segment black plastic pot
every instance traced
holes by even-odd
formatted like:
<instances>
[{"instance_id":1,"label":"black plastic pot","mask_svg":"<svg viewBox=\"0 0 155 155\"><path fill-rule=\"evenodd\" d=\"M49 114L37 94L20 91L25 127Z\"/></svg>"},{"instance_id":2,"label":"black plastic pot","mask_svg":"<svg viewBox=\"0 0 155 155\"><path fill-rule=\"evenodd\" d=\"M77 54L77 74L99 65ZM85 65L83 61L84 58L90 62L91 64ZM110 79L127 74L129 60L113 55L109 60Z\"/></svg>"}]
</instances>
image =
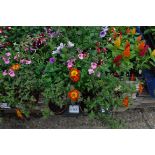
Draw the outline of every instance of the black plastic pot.
<instances>
[{"instance_id":1,"label":"black plastic pot","mask_svg":"<svg viewBox=\"0 0 155 155\"><path fill-rule=\"evenodd\" d=\"M64 113L67 107L67 105L63 105L62 107L59 106L54 103L53 103L50 101L48 105L51 111L54 112L55 115L59 115Z\"/></svg>"}]
</instances>

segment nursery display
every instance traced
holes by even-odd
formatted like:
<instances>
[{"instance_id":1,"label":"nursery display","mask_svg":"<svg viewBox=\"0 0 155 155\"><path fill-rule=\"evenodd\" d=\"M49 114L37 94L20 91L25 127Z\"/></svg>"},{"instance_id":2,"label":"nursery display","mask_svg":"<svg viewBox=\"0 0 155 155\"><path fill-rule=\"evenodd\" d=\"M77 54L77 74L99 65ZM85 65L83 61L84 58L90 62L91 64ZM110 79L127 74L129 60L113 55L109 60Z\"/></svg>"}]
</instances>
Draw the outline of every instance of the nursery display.
<instances>
[{"instance_id":1,"label":"nursery display","mask_svg":"<svg viewBox=\"0 0 155 155\"><path fill-rule=\"evenodd\" d=\"M139 77L142 71L149 68L151 63L155 61L152 49L147 44L142 38L141 34L137 33L135 27L120 27L106 26L104 27L0 27L0 94L0 103L7 103L11 108L15 108L18 117L22 118L22 115L28 117L29 117L31 110L38 106L41 98L43 106L41 110L43 114L47 116L50 114L61 114L66 110L69 105L78 105L81 111L88 113L92 118L101 113L110 113L114 108L123 107L128 107L136 96L137 92L142 93L143 89L143 81Z\"/></svg>"}]
</instances>

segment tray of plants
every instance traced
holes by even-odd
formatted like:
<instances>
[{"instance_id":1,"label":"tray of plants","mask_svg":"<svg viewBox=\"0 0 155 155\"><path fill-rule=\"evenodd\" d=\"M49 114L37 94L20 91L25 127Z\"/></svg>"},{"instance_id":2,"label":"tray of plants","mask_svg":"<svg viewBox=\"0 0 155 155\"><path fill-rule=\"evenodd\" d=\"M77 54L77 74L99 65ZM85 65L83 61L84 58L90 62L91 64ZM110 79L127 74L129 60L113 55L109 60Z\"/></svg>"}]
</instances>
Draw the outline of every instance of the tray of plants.
<instances>
[{"instance_id":1,"label":"tray of plants","mask_svg":"<svg viewBox=\"0 0 155 155\"><path fill-rule=\"evenodd\" d=\"M29 118L34 113L41 113L42 115L47 117L54 114L56 115L75 116L82 114L87 114L93 117L95 117L102 113L110 114L113 110L121 108L127 109L134 104L137 97L137 93L142 94L145 82L142 78L138 78L142 75L142 71L150 67L150 64L155 62L155 54L143 39L140 33L136 32L136 27L110 26L98 27L49 27L5 27L0 27L2 34L0 35L1 43L0 62L1 66L0 71L0 103L1 101L0 108L7 111L7 110L14 109L13 111L19 118L23 119L24 117Z\"/></svg>"}]
</instances>

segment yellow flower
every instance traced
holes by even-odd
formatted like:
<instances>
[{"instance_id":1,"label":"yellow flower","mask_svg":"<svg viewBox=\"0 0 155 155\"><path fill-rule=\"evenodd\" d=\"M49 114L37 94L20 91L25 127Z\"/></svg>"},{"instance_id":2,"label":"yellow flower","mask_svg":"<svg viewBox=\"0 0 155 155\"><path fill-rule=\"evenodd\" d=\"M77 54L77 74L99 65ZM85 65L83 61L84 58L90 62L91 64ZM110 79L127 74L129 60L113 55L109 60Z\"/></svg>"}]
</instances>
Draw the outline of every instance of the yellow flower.
<instances>
[{"instance_id":1,"label":"yellow flower","mask_svg":"<svg viewBox=\"0 0 155 155\"><path fill-rule=\"evenodd\" d=\"M151 54L151 56L155 57L155 49L154 49Z\"/></svg>"},{"instance_id":2,"label":"yellow flower","mask_svg":"<svg viewBox=\"0 0 155 155\"><path fill-rule=\"evenodd\" d=\"M114 42L115 45L118 49L120 47L121 41L120 37L118 37Z\"/></svg>"},{"instance_id":3,"label":"yellow flower","mask_svg":"<svg viewBox=\"0 0 155 155\"><path fill-rule=\"evenodd\" d=\"M74 68L73 67L70 71L70 77L80 76L78 75L80 75L80 71L78 69Z\"/></svg>"},{"instance_id":4,"label":"yellow flower","mask_svg":"<svg viewBox=\"0 0 155 155\"><path fill-rule=\"evenodd\" d=\"M131 31L132 34L134 35L136 32L136 28L133 28Z\"/></svg>"}]
</instances>

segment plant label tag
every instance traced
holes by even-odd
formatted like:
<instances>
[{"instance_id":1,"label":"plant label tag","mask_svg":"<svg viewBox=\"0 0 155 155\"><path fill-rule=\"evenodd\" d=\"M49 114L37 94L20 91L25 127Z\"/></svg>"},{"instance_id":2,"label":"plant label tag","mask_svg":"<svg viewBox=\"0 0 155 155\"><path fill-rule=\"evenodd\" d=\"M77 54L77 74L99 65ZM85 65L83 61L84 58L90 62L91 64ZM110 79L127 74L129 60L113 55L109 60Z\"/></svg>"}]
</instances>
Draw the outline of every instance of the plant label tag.
<instances>
[{"instance_id":1,"label":"plant label tag","mask_svg":"<svg viewBox=\"0 0 155 155\"><path fill-rule=\"evenodd\" d=\"M5 103L0 103L0 108L5 109L10 109L11 107L7 105L9 104Z\"/></svg>"},{"instance_id":2,"label":"plant label tag","mask_svg":"<svg viewBox=\"0 0 155 155\"><path fill-rule=\"evenodd\" d=\"M69 105L69 113L73 113L78 114L79 112L79 105Z\"/></svg>"}]
</instances>

